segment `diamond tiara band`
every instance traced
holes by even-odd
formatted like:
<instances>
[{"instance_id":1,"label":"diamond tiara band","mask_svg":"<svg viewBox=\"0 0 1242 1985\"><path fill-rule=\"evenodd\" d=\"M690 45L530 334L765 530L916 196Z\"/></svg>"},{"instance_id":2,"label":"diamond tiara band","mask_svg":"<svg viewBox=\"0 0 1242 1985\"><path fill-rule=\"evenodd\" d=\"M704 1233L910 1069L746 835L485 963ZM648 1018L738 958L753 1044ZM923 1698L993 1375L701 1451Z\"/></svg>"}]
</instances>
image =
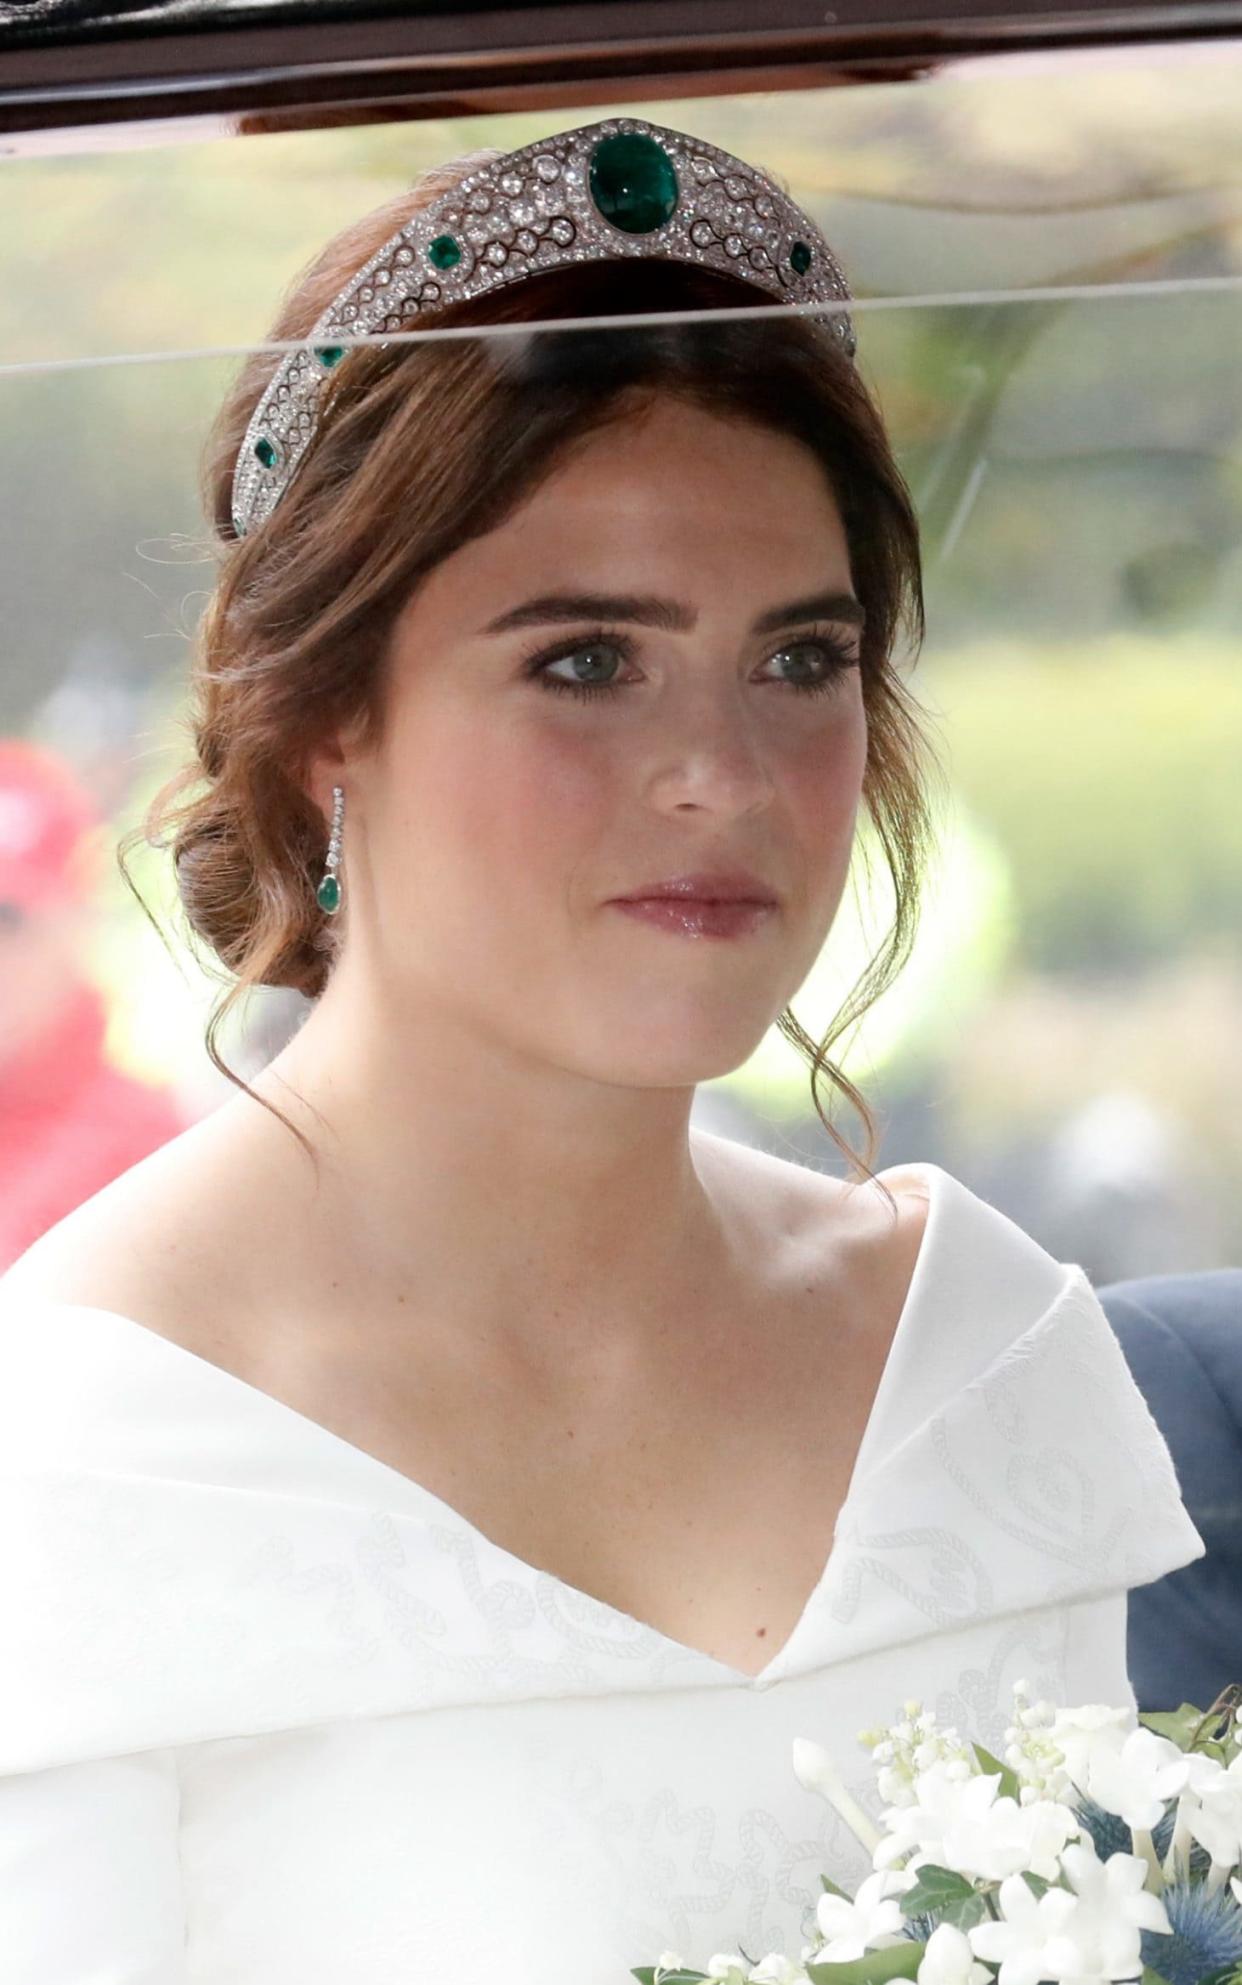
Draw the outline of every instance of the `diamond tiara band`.
<instances>
[{"instance_id":1,"label":"diamond tiara band","mask_svg":"<svg viewBox=\"0 0 1242 1985\"><path fill-rule=\"evenodd\" d=\"M842 270L819 229L765 172L701 139L633 117L614 117L526 145L479 168L415 215L361 267L315 322L306 345L284 356L254 410L237 457L232 492L233 528L242 538L273 512L313 439L327 379L351 349L333 338L413 329L415 320L459 301L567 264L641 256L725 271L791 304L842 303L851 298ZM834 310L830 327L852 361L857 345L849 314Z\"/></svg>"}]
</instances>

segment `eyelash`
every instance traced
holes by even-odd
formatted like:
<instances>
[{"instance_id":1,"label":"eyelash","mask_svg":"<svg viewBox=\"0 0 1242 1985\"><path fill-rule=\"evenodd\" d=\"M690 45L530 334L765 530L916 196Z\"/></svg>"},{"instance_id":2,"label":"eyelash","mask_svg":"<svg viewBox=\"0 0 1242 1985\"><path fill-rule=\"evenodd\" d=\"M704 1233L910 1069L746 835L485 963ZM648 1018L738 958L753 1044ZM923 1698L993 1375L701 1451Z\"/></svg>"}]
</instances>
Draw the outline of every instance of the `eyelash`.
<instances>
[{"instance_id":1,"label":"eyelash","mask_svg":"<svg viewBox=\"0 0 1242 1985\"><path fill-rule=\"evenodd\" d=\"M616 630L598 628L550 650L540 651L526 659L525 673L554 693L567 693L584 699L615 694L626 685L619 683L590 684L567 682L545 673L551 664L595 645L610 645L618 649L627 661L632 658L636 643L631 636ZM835 687L841 674L860 665L860 658L840 638L828 633L818 633L813 636L802 637L773 652L780 654L792 647L814 646L825 650L833 665L827 674L819 680L787 683L783 685L802 694L822 693Z\"/></svg>"}]
</instances>

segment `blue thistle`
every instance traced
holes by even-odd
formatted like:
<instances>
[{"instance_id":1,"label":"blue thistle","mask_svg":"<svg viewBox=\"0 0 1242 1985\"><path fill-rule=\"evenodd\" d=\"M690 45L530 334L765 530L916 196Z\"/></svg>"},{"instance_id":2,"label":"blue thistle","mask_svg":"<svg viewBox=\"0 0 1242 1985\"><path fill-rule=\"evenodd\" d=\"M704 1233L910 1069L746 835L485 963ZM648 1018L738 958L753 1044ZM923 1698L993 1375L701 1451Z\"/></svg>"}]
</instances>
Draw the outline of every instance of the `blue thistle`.
<instances>
[{"instance_id":1,"label":"blue thistle","mask_svg":"<svg viewBox=\"0 0 1242 1985\"><path fill-rule=\"evenodd\" d=\"M916 1914L906 1919L903 1933L914 1941L927 1942L941 1918L935 1914L930 1913Z\"/></svg>"},{"instance_id":2,"label":"blue thistle","mask_svg":"<svg viewBox=\"0 0 1242 1985\"><path fill-rule=\"evenodd\" d=\"M1106 1810L1086 1794L1080 1794L1073 1809L1092 1839L1098 1856L1102 1861L1119 1852L1133 1853L1133 1842L1131 1829L1121 1817ZM1153 1833L1153 1839L1157 1840L1158 1828Z\"/></svg>"},{"instance_id":3,"label":"blue thistle","mask_svg":"<svg viewBox=\"0 0 1242 1985\"><path fill-rule=\"evenodd\" d=\"M1103 1861L1116 1852L1134 1853L1132 1830L1120 1816L1107 1811L1086 1794L1079 1794L1072 1807L1093 1840L1098 1857ZM1159 1861L1163 1862L1171 1845L1177 1806L1174 1800L1152 1830L1153 1845ZM1199 1843L1191 1841L1188 1870L1195 1881L1206 1876L1211 1866L1210 1854Z\"/></svg>"},{"instance_id":4,"label":"blue thistle","mask_svg":"<svg viewBox=\"0 0 1242 1985\"><path fill-rule=\"evenodd\" d=\"M1176 1800L1172 1800L1159 1822L1152 1830L1153 1845L1159 1859L1163 1862L1171 1845L1176 1817ZM1207 1876L1212 1866L1210 1853L1198 1841L1190 1840L1189 1845L1189 1871L1192 1878L1196 1881Z\"/></svg>"},{"instance_id":5,"label":"blue thistle","mask_svg":"<svg viewBox=\"0 0 1242 1985\"><path fill-rule=\"evenodd\" d=\"M1191 1985L1224 1966L1242 1962L1242 1912L1227 1885L1208 1895L1202 1883L1178 1883L1166 1886L1162 1898L1172 1929L1172 1935L1143 1929L1139 1934L1142 1963L1158 1972L1171 1985Z\"/></svg>"}]
</instances>

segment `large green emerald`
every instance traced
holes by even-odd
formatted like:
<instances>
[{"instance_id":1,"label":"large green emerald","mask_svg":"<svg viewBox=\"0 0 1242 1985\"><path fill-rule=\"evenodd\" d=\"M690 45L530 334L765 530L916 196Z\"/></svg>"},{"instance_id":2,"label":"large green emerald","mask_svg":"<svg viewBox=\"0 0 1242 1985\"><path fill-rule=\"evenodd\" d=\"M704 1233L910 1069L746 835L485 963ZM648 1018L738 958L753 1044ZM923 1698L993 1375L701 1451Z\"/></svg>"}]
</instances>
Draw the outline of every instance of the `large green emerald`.
<instances>
[{"instance_id":1,"label":"large green emerald","mask_svg":"<svg viewBox=\"0 0 1242 1985\"><path fill-rule=\"evenodd\" d=\"M617 228L635 235L650 232L666 223L678 206L678 185L672 161L662 146L649 136L633 133L621 133L601 140L591 155L589 174L590 193L599 212Z\"/></svg>"}]
</instances>

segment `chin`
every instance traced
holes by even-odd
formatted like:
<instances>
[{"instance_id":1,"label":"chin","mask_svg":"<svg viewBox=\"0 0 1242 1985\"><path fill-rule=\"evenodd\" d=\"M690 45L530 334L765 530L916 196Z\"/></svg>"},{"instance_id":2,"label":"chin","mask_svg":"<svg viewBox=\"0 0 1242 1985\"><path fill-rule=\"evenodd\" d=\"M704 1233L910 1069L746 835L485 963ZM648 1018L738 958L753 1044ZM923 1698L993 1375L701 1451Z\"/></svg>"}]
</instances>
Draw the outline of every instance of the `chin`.
<instances>
[{"instance_id":1,"label":"chin","mask_svg":"<svg viewBox=\"0 0 1242 1985\"><path fill-rule=\"evenodd\" d=\"M762 1038L763 1030L741 1033L736 1026L721 1029L714 1039L706 1038L702 1027L662 1030L657 1023L639 1040L628 1043L619 1035L602 1045L598 1057L584 1057L581 1065L588 1068L593 1059L598 1078L614 1085L641 1088L690 1088L732 1073L750 1058Z\"/></svg>"}]
</instances>

